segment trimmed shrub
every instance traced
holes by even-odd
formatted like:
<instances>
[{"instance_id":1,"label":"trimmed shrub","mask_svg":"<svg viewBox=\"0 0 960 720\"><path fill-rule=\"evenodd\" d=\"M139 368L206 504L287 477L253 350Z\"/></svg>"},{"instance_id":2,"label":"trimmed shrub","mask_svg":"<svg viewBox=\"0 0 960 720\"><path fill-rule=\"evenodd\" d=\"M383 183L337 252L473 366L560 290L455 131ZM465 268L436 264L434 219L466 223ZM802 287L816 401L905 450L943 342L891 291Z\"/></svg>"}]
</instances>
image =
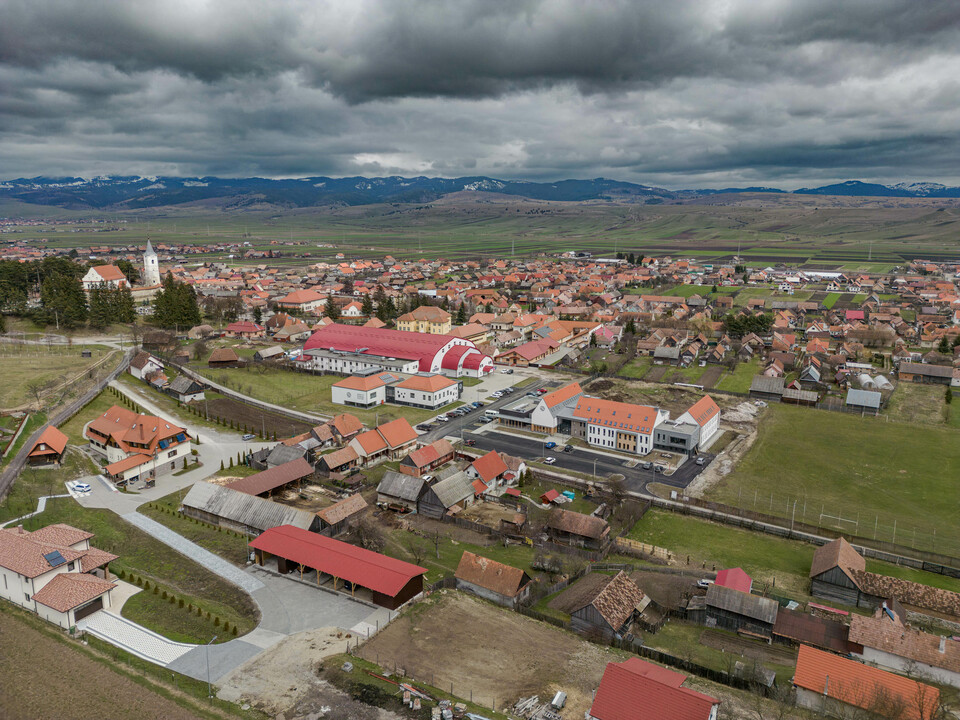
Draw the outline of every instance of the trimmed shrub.
<instances>
[{"instance_id":1,"label":"trimmed shrub","mask_svg":"<svg viewBox=\"0 0 960 720\"><path fill-rule=\"evenodd\" d=\"M168 594L165 589L163 592L162 590L162 598L166 600L168 596Z\"/></svg>"},{"instance_id":2,"label":"trimmed shrub","mask_svg":"<svg viewBox=\"0 0 960 720\"><path fill-rule=\"evenodd\" d=\"M231 631L234 636L237 636L238 634L237 626L235 625L234 624Z\"/></svg>"},{"instance_id":3,"label":"trimmed shrub","mask_svg":"<svg viewBox=\"0 0 960 720\"><path fill-rule=\"evenodd\" d=\"M219 616L215 616L214 621L215 628L220 626L220 620Z\"/></svg>"},{"instance_id":4,"label":"trimmed shrub","mask_svg":"<svg viewBox=\"0 0 960 720\"><path fill-rule=\"evenodd\" d=\"M179 607L179 608L183 608L185 603L184 602L183 598L180 598L178 603Z\"/></svg>"}]
</instances>

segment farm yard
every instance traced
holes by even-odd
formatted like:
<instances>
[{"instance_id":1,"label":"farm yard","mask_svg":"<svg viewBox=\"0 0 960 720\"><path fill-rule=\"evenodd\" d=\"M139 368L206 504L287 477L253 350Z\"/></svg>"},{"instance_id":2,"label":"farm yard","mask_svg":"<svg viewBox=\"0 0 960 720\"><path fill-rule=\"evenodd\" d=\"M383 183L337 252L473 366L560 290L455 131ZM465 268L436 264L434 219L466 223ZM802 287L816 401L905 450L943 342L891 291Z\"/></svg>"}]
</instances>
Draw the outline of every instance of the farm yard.
<instances>
[{"instance_id":1,"label":"farm yard","mask_svg":"<svg viewBox=\"0 0 960 720\"><path fill-rule=\"evenodd\" d=\"M102 345L53 346L0 344L0 377L4 378L0 386L0 409L17 409L37 404L37 393L43 398L52 395L57 395L69 387L72 392L75 378L83 377L92 367L111 362L106 358L115 353ZM82 357L82 351L89 351L92 357L86 358Z\"/></svg>"},{"instance_id":2,"label":"farm yard","mask_svg":"<svg viewBox=\"0 0 960 720\"><path fill-rule=\"evenodd\" d=\"M960 526L955 522L960 500L954 482L960 471L960 437L953 428L924 426L921 433L914 424L775 404L768 408L760 425L758 438L734 472L707 491L707 499L815 524L823 512L822 525L863 535L956 556L960 555Z\"/></svg>"},{"instance_id":3,"label":"farm yard","mask_svg":"<svg viewBox=\"0 0 960 720\"><path fill-rule=\"evenodd\" d=\"M519 698L537 694L542 698L550 697L560 689L568 694L565 716L577 719L588 709L607 662L618 662L627 657L626 653L592 644L560 629L454 591L438 591L425 601L405 612L371 640L360 647L359 655L386 668L403 668L408 676L446 690L451 686L454 694L497 709L515 703ZM511 663L502 662L503 657L511 657Z\"/></svg>"}]
</instances>

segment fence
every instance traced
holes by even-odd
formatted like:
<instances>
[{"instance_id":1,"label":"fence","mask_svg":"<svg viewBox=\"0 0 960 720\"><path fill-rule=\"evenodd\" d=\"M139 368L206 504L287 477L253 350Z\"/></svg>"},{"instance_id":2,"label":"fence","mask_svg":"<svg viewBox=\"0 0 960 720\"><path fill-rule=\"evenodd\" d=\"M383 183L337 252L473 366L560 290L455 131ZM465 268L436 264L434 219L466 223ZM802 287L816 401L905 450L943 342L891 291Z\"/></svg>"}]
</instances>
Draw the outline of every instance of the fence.
<instances>
[{"instance_id":1,"label":"fence","mask_svg":"<svg viewBox=\"0 0 960 720\"><path fill-rule=\"evenodd\" d=\"M133 350L126 352L117 367L108 375L97 383L92 389L48 420L48 425L60 425L81 410L95 398L104 388L124 371L132 358ZM47 425L44 425L36 430L21 447L19 451L0 475L0 501L6 496L15 479L23 468L27 460L27 456Z\"/></svg>"},{"instance_id":2,"label":"fence","mask_svg":"<svg viewBox=\"0 0 960 720\"><path fill-rule=\"evenodd\" d=\"M489 526L474 522L466 519L444 514L441 519L443 523L452 523L459 527L489 535L495 535L501 538L501 533L493 528Z\"/></svg>"},{"instance_id":3,"label":"fence","mask_svg":"<svg viewBox=\"0 0 960 720\"><path fill-rule=\"evenodd\" d=\"M664 548L644 543L625 537L617 537L614 542L618 549L636 552L641 554L659 558L666 560L671 560L673 556L671 552Z\"/></svg>"},{"instance_id":4,"label":"fence","mask_svg":"<svg viewBox=\"0 0 960 720\"><path fill-rule=\"evenodd\" d=\"M682 502L653 498L652 502L656 507L683 514L695 515L719 522L773 535L820 545L842 536L859 550L865 557L954 577L960 578L960 559L952 556L934 553L841 531L834 528L794 521L789 528L783 525L784 518L719 503L686 497Z\"/></svg>"}]
</instances>

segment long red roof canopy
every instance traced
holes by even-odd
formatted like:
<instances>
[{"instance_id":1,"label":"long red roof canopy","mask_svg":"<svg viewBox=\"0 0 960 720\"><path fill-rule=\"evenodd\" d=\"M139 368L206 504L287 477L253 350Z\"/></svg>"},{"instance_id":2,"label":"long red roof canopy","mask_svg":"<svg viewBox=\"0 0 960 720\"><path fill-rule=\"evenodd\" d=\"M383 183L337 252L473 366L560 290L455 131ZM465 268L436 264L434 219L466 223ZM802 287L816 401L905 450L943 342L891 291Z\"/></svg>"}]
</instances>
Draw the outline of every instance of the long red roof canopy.
<instances>
[{"instance_id":1,"label":"long red roof canopy","mask_svg":"<svg viewBox=\"0 0 960 720\"><path fill-rule=\"evenodd\" d=\"M249 546L323 572L388 596L395 596L412 578L426 573L427 569L340 541L289 525L282 525L268 530L250 542Z\"/></svg>"}]
</instances>

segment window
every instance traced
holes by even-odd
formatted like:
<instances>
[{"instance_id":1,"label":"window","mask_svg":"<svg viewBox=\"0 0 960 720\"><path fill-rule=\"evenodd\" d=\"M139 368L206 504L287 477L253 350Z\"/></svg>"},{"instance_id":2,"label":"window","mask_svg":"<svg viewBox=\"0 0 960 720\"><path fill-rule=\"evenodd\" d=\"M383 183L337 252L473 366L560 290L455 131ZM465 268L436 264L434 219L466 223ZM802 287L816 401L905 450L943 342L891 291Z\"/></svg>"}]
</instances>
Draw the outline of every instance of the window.
<instances>
[{"instance_id":1,"label":"window","mask_svg":"<svg viewBox=\"0 0 960 720\"><path fill-rule=\"evenodd\" d=\"M75 561L73 561L68 564L68 571L73 571L75 568Z\"/></svg>"},{"instance_id":2,"label":"window","mask_svg":"<svg viewBox=\"0 0 960 720\"><path fill-rule=\"evenodd\" d=\"M167 455L168 458L175 457L177 453L177 450L175 449L168 452Z\"/></svg>"},{"instance_id":3,"label":"window","mask_svg":"<svg viewBox=\"0 0 960 720\"><path fill-rule=\"evenodd\" d=\"M25 601L28 602L30 601L30 597L29 593L25 593Z\"/></svg>"}]
</instances>

